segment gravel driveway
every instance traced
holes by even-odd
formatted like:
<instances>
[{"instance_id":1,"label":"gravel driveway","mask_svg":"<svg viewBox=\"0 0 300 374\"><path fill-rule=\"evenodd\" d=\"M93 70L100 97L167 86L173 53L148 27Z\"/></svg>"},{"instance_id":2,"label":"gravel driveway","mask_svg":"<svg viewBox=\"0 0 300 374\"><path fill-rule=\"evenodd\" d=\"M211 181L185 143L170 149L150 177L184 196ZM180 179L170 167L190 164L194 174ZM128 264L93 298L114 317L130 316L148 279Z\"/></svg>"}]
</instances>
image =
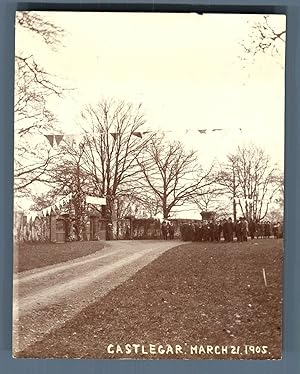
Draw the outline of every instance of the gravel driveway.
<instances>
[{"instance_id":1,"label":"gravel driveway","mask_svg":"<svg viewBox=\"0 0 300 374\"><path fill-rule=\"evenodd\" d=\"M107 242L104 249L93 254L63 263L18 273L14 278L13 323L13 353L24 349L31 344L43 338L46 333L61 326L85 307L95 301L126 280L165 251L181 243L174 241L113 241Z\"/></svg>"}]
</instances>

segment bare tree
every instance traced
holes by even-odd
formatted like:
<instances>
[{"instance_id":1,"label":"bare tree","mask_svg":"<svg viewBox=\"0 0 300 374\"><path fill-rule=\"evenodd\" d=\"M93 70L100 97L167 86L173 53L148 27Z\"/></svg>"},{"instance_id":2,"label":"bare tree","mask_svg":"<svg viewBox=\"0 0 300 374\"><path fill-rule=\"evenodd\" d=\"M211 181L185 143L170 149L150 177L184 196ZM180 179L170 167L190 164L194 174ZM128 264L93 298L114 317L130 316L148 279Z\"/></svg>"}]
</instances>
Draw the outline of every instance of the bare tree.
<instances>
[{"instance_id":1,"label":"bare tree","mask_svg":"<svg viewBox=\"0 0 300 374\"><path fill-rule=\"evenodd\" d=\"M259 53L269 53L272 55L281 54L286 38L286 30L285 26L276 24L272 21L272 17L268 15L263 15L260 20L252 21L249 22L250 28L250 32L247 38L242 41L241 44L245 53L250 56L254 56Z\"/></svg>"},{"instance_id":2,"label":"bare tree","mask_svg":"<svg viewBox=\"0 0 300 374\"><path fill-rule=\"evenodd\" d=\"M275 199L280 188L280 184L278 182L281 177L277 166L272 164L270 157L259 147L252 145L245 147L238 147L237 153L228 155L228 162L222 166L217 179L218 183L225 188L226 192L232 200L233 204L233 210L238 207L242 215L246 217L248 220L253 219L261 220L265 218L269 210L270 205ZM236 209L233 216L236 220Z\"/></svg>"},{"instance_id":3,"label":"bare tree","mask_svg":"<svg viewBox=\"0 0 300 374\"><path fill-rule=\"evenodd\" d=\"M237 198L239 194L239 181L237 175L237 156L231 154L227 156L227 163L220 165L220 170L216 177L216 181L223 189L224 195L229 197L232 204L232 210L234 222L236 222L237 218Z\"/></svg>"},{"instance_id":4,"label":"bare tree","mask_svg":"<svg viewBox=\"0 0 300 374\"><path fill-rule=\"evenodd\" d=\"M90 175L81 167L84 150L84 145L81 144L77 145L65 143L62 142L56 162L51 165L48 170L45 171L44 182L51 188L47 195L52 197L52 206L58 196L63 197L71 193L72 197L67 210L69 214L69 218L74 227L76 240L82 240L84 237L87 220L87 213L86 195L91 194L93 190L93 185Z\"/></svg>"},{"instance_id":5,"label":"bare tree","mask_svg":"<svg viewBox=\"0 0 300 374\"><path fill-rule=\"evenodd\" d=\"M207 212L211 211L216 213L216 217L219 218L227 217L231 210L227 201L224 200L224 192L225 192L224 188L217 184L213 184L205 189L201 189L196 195L193 200L193 202L197 207L200 212Z\"/></svg>"},{"instance_id":6,"label":"bare tree","mask_svg":"<svg viewBox=\"0 0 300 374\"><path fill-rule=\"evenodd\" d=\"M182 205L193 198L200 189L210 185L212 182L209 178L212 169L205 172L203 171L197 161L197 155L196 151L186 151L181 142L177 141L170 142L166 140L164 135L158 135L151 138L144 151L138 158L138 163L141 169L145 179L145 188L148 188L160 201L164 218L168 218L172 209Z\"/></svg>"},{"instance_id":7,"label":"bare tree","mask_svg":"<svg viewBox=\"0 0 300 374\"><path fill-rule=\"evenodd\" d=\"M136 160L144 148L151 137L144 129L145 119L141 109L141 104L137 107L130 103L116 100L103 100L94 106L89 104L82 113L83 125L85 133L83 161L82 167L92 176L94 188L94 194L101 196L105 196L107 205L103 210L103 213L109 221L117 219L116 215L117 211L116 206L118 198L123 198L131 195L132 188L141 175L140 169L137 166Z\"/></svg>"},{"instance_id":8,"label":"bare tree","mask_svg":"<svg viewBox=\"0 0 300 374\"><path fill-rule=\"evenodd\" d=\"M20 193L25 191L34 182L38 181L43 175L51 161L51 157L50 153L43 145L37 146L32 145L30 141L32 135L42 134L53 129L56 122L54 114L48 108L47 102L49 97L54 95L58 97L62 97L63 91L57 78L52 75L39 65L34 56L28 51L21 51L17 49L15 59L15 102L14 106L15 120L15 190ZM28 31L30 33L39 37L48 46L53 50L59 45L64 32L62 29L35 12L17 12L16 17L16 24L17 28Z\"/></svg>"}]
</instances>

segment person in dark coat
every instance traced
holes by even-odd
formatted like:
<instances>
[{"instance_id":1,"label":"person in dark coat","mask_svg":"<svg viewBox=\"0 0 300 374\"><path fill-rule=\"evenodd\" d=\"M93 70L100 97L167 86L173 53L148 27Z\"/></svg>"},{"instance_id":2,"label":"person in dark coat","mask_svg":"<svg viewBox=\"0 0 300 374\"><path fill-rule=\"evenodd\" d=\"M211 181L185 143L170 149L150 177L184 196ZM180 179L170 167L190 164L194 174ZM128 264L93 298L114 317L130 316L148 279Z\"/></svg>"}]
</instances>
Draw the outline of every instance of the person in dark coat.
<instances>
[{"instance_id":1,"label":"person in dark coat","mask_svg":"<svg viewBox=\"0 0 300 374\"><path fill-rule=\"evenodd\" d=\"M223 233L224 241L228 242L228 223L226 219L225 220L224 218L222 227Z\"/></svg>"},{"instance_id":2,"label":"person in dark coat","mask_svg":"<svg viewBox=\"0 0 300 374\"><path fill-rule=\"evenodd\" d=\"M162 235L164 240L167 240L168 230L167 226L167 222L165 221L163 221L161 229Z\"/></svg>"},{"instance_id":3,"label":"person in dark coat","mask_svg":"<svg viewBox=\"0 0 300 374\"><path fill-rule=\"evenodd\" d=\"M241 223L241 235L242 241L247 241L248 235L248 223L245 217L243 217Z\"/></svg>"},{"instance_id":4,"label":"person in dark coat","mask_svg":"<svg viewBox=\"0 0 300 374\"><path fill-rule=\"evenodd\" d=\"M254 220L251 219L249 223L249 232L251 239L254 239L255 234L256 230L256 226Z\"/></svg>"},{"instance_id":5,"label":"person in dark coat","mask_svg":"<svg viewBox=\"0 0 300 374\"><path fill-rule=\"evenodd\" d=\"M214 222L213 225L214 241L218 242L220 241L219 230L219 224L216 222Z\"/></svg>"},{"instance_id":6,"label":"person in dark coat","mask_svg":"<svg viewBox=\"0 0 300 374\"><path fill-rule=\"evenodd\" d=\"M202 228L203 230L203 239L205 242L209 240L209 228L207 223L205 223Z\"/></svg>"},{"instance_id":7,"label":"person in dark coat","mask_svg":"<svg viewBox=\"0 0 300 374\"><path fill-rule=\"evenodd\" d=\"M257 239L260 238L262 238L263 234L263 230L262 225L259 221L257 221L256 226L256 235Z\"/></svg>"},{"instance_id":8,"label":"person in dark coat","mask_svg":"<svg viewBox=\"0 0 300 374\"><path fill-rule=\"evenodd\" d=\"M172 240L174 239L174 233L175 231L174 226L172 222L171 221L168 225L168 229L169 239Z\"/></svg>"},{"instance_id":9,"label":"person in dark coat","mask_svg":"<svg viewBox=\"0 0 300 374\"><path fill-rule=\"evenodd\" d=\"M233 242L233 236L234 226L233 224L232 219L233 218L229 217L227 222L228 238L228 242Z\"/></svg>"},{"instance_id":10,"label":"person in dark coat","mask_svg":"<svg viewBox=\"0 0 300 374\"><path fill-rule=\"evenodd\" d=\"M200 241L200 243L203 239L203 226L201 223L198 227L198 241Z\"/></svg>"},{"instance_id":11,"label":"person in dark coat","mask_svg":"<svg viewBox=\"0 0 300 374\"><path fill-rule=\"evenodd\" d=\"M212 242L214 241L214 223L211 221L209 224L209 241Z\"/></svg>"},{"instance_id":12,"label":"person in dark coat","mask_svg":"<svg viewBox=\"0 0 300 374\"><path fill-rule=\"evenodd\" d=\"M242 222L242 218L240 218L236 223L235 227L235 231L238 243L239 242L243 241L242 240L242 226L241 228Z\"/></svg>"},{"instance_id":13,"label":"person in dark coat","mask_svg":"<svg viewBox=\"0 0 300 374\"><path fill-rule=\"evenodd\" d=\"M218 241L222 240L221 239L221 235L223 230L223 226L222 222L219 222L218 225Z\"/></svg>"},{"instance_id":14,"label":"person in dark coat","mask_svg":"<svg viewBox=\"0 0 300 374\"><path fill-rule=\"evenodd\" d=\"M270 238L271 234L271 224L268 220L265 225L265 236L268 238Z\"/></svg>"}]
</instances>

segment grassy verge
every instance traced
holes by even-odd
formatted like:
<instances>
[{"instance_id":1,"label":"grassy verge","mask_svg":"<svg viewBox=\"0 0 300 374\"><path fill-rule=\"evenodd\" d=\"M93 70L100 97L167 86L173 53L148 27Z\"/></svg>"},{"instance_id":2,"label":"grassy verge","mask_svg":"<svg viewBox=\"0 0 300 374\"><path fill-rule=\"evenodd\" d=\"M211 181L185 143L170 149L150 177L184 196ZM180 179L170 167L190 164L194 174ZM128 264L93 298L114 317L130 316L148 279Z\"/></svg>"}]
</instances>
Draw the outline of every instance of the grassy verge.
<instances>
[{"instance_id":1,"label":"grassy verge","mask_svg":"<svg viewBox=\"0 0 300 374\"><path fill-rule=\"evenodd\" d=\"M102 249L104 246L104 242L94 241L87 241L85 242L70 242L58 244L52 243L21 243L17 245L14 255L14 272L20 272L33 269L68 261L74 259L91 254Z\"/></svg>"}]
</instances>

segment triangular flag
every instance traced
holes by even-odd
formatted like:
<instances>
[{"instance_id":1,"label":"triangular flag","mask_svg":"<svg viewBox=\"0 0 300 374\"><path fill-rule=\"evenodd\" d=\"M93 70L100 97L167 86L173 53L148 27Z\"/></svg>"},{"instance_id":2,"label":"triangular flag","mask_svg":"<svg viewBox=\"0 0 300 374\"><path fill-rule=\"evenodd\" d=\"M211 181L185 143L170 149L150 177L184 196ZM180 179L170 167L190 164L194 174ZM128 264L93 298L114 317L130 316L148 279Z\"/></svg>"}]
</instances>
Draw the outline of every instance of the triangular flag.
<instances>
[{"instance_id":1,"label":"triangular flag","mask_svg":"<svg viewBox=\"0 0 300 374\"><path fill-rule=\"evenodd\" d=\"M34 222L38 215L39 214L35 211L31 213L31 217L33 223Z\"/></svg>"},{"instance_id":2,"label":"triangular flag","mask_svg":"<svg viewBox=\"0 0 300 374\"><path fill-rule=\"evenodd\" d=\"M117 133L110 133L113 137L116 142L117 136L120 134Z\"/></svg>"},{"instance_id":3,"label":"triangular flag","mask_svg":"<svg viewBox=\"0 0 300 374\"><path fill-rule=\"evenodd\" d=\"M199 129L199 131L198 129L199 133L204 134L206 134L207 130L208 129Z\"/></svg>"},{"instance_id":4,"label":"triangular flag","mask_svg":"<svg viewBox=\"0 0 300 374\"><path fill-rule=\"evenodd\" d=\"M52 147L53 147L54 141L54 135L45 135L45 136L48 140L51 146Z\"/></svg>"},{"instance_id":5,"label":"triangular flag","mask_svg":"<svg viewBox=\"0 0 300 374\"><path fill-rule=\"evenodd\" d=\"M140 138L142 138L142 133L140 132L133 132L132 134Z\"/></svg>"},{"instance_id":6,"label":"triangular flag","mask_svg":"<svg viewBox=\"0 0 300 374\"><path fill-rule=\"evenodd\" d=\"M42 210L42 214L45 218L47 214L47 208L45 208Z\"/></svg>"},{"instance_id":7,"label":"triangular flag","mask_svg":"<svg viewBox=\"0 0 300 374\"><path fill-rule=\"evenodd\" d=\"M24 212L24 215L26 220L26 224L30 222L31 216L30 212Z\"/></svg>"},{"instance_id":8,"label":"triangular flag","mask_svg":"<svg viewBox=\"0 0 300 374\"><path fill-rule=\"evenodd\" d=\"M55 138L57 146L59 146L59 145L62 140L64 136L65 135L55 135Z\"/></svg>"},{"instance_id":9,"label":"triangular flag","mask_svg":"<svg viewBox=\"0 0 300 374\"><path fill-rule=\"evenodd\" d=\"M73 146L74 140L74 136L72 135L66 135L64 138L65 142L71 146Z\"/></svg>"}]
</instances>

